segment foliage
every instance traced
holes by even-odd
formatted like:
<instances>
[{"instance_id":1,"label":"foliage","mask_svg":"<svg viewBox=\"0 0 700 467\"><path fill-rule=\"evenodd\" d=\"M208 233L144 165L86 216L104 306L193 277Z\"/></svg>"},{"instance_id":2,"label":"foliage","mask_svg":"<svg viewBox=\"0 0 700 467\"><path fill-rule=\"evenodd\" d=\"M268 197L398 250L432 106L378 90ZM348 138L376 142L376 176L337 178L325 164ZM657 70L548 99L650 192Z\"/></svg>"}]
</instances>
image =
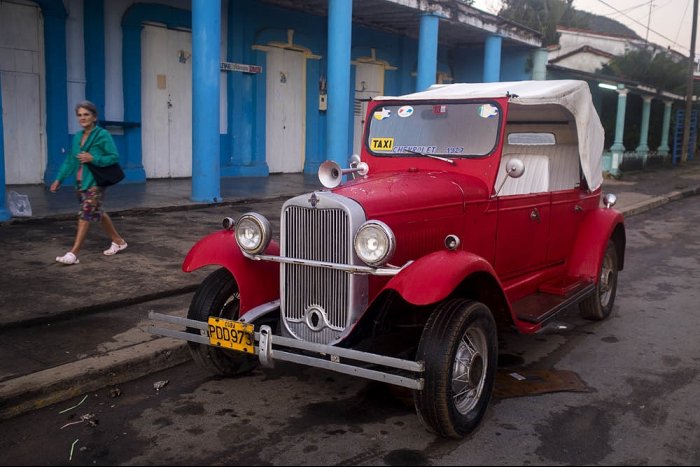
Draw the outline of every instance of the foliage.
<instances>
[{"instance_id":1,"label":"foliage","mask_svg":"<svg viewBox=\"0 0 700 467\"><path fill-rule=\"evenodd\" d=\"M577 11L573 7L573 0L503 0L499 16L513 21L538 31L543 34L543 46L558 44L560 35L556 30L557 25L579 28L586 27L586 20L581 16L577 15Z\"/></svg>"},{"instance_id":2,"label":"foliage","mask_svg":"<svg viewBox=\"0 0 700 467\"><path fill-rule=\"evenodd\" d=\"M615 57L596 71L599 73L639 82L677 94L685 94L687 79L687 63L683 61L677 61L668 54L662 52L658 53L646 49L630 50L624 55Z\"/></svg>"},{"instance_id":3,"label":"foliage","mask_svg":"<svg viewBox=\"0 0 700 467\"><path fill-rule=\"evenodd\" d=\"M588 30L593 32L638 38L639 36L631 29L619 22L606 17L575 9L573 5L574 0L503 0L499 16L513 21L536 30L543 34L543 42L545 46L558 44L560 35L556 30L557 25L572 28Z\"/></svg>"}]
</instances>

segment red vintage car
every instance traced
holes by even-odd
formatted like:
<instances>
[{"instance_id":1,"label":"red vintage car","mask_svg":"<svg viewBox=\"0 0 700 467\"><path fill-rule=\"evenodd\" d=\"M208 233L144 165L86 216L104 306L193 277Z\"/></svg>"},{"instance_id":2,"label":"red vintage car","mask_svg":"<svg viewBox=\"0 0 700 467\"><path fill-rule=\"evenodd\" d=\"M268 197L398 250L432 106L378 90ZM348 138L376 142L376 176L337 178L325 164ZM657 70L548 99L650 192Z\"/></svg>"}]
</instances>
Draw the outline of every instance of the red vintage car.
<instances>
[{"instance_id":1,"label":"red vintage car","mask_svg":"<svg viewBox=\"0 0 700 467\"><path fill-rule=\"evenodd\" d=\"M538 333L560 312L577 303L585 319L602 320L612 313L619 271L623 268L626 239L623 216L613 208L614 194L601 199L603 131L586 82L565 80L437 85L423 92L397 97L378 97L369 102L362 155L352 157L348 170L328 161L318 170L324 189L290 199L282 206L279 241L274 241L269 221L258 213L247 213L235 222L225 218L224 229L201 239L187 255L182 270L190 271L209 265L222 266L205 279L193 298L186 320L153 314L152 318L186 325L185 333L159 327L152 332L188 339L194 360L218 374L231 375L250 371L258 364L270 366L278 359L345 373L412 389L419 418L429 430L446 437L463 437L479 426L492 394L497 367L499 329L516 329L522 333Z\"/></svg>"}]
</instances>

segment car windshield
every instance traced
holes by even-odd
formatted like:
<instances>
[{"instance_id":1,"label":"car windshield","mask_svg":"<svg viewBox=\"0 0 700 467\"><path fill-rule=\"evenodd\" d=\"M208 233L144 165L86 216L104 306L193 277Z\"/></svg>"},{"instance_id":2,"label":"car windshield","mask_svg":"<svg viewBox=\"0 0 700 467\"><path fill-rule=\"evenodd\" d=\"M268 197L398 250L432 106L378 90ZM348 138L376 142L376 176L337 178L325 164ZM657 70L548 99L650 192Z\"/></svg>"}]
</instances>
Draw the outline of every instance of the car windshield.
<instances>
[{"instance_id":1,"label":"car windshield","mask_svg":"<svg viewBox=\"0 0 700 467\"><path fill-rule=\"evenodd\" d=\"M445 102L441 103L418 103L394 105L378 105L372 113L367 142L368 148L371 153L378 156L437 155L446 155L452 157L479 157L489 154L496 146L501 117L500 107L494 102Z\"/></svg>"}]
</instances>

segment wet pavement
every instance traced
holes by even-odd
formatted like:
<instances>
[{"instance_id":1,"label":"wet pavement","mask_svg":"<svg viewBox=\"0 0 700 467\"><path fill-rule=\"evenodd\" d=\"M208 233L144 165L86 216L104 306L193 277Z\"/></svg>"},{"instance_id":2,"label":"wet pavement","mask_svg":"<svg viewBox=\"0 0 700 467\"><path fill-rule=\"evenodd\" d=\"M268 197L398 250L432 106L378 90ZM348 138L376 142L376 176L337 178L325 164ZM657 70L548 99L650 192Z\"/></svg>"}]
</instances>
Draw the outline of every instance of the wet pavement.
<instances>
[{"instance_id":1,"label":"wet pavement","mask_svg":"<svg viewBox=\"0 0 700 467\"><path fill-rule=\"evenodd\" d=\"M130 245L127 249L110 258L101 254L111 241L98 226L93 226L81 253L79 266L63 266L54 259L69 249L74 239L76 203L73 188L69 186L52 195L43 185L8 186L7 190L29 195L33 217L16 218L0 224L0 246L5 272L0 275L0 327L4 340L0 355L0 418L11 416L110 384L129 379L187 360L189 355L183 342L167 338L156 338L147 332L148 303L166 303L160 311L184 315L193 290L212 269L207 268L188 274L181 271L180 266L187 252L198 239L220 228L222 218L246 212L254 205L272 220L279 218L280 205L290 196L322 188L315 175L287 174L260 178L222 179L222 203L205 203L191 201L191 179L154 180L144 184L124 184L109 188L105 204L119 232ZM605 179L603 193L615 193L618 198L616 208L628 216L659 207L674 200L700 193L700 162L690 161L676 166L666 165L624 174L621 179ZM65 340L52 346L52 334L64 336ZM80 327L73 320L79 317L91 323ZM71 348L71 325L74 331L75 350ZM17 355L32 354L24 363ZM113 315L116 309L122 309L118 318ZM62 352L61 358L50 353Z\"/></svg>"}]
</instances>

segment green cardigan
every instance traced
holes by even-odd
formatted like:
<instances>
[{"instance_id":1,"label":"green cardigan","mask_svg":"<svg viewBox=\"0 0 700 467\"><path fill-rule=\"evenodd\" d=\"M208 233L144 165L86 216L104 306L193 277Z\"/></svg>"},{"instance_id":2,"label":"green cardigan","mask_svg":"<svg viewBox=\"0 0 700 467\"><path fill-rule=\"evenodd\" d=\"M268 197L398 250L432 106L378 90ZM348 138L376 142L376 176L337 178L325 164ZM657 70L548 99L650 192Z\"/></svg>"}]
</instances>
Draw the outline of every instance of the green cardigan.
<instances>
[{"instance_id":1,"label":"green cardigan","mask_svg":"<svg viewBox=\"0 0 700 467\"><path fill-rule=\"evenodd\" d=\"M77 155L83 151L90 153L93 157L93 161L91 163L97 166L108 166L119 162L119 156L113 139L110 133L102 127L95 126L92 130L85 143L81 146L80 142L83 136L84 130L80 131L74 135L70 150L59 170L56 178L60 183L66 178L72 175L76 175L80 164ZM82 174L82 184L78 187L76 179L76 188L80 190L86 190L97 184L88 166L84 166Z\"/></svg>"}]
</instances>

